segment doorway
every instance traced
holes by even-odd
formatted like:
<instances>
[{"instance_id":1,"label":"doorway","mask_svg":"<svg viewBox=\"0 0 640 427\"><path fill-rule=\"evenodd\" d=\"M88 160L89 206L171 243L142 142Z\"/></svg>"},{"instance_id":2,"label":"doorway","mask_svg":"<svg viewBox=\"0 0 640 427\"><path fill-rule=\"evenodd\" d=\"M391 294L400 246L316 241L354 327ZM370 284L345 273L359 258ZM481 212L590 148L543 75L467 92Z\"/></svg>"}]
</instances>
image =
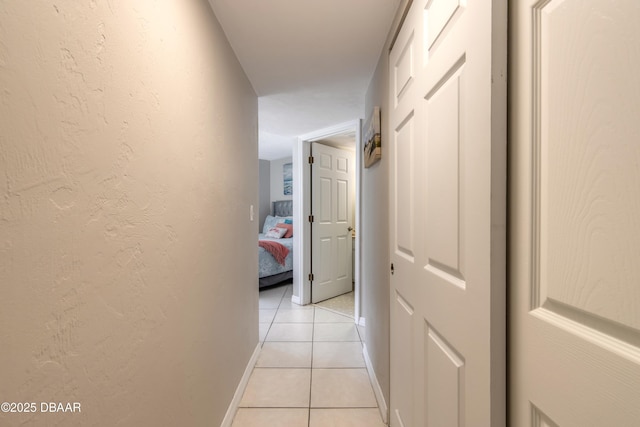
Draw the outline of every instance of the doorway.
<instances>
[{"instance_id":1,"label":"doorway","mask_svg":"<svg viewBox=\"0 0 640 427\"><path fill-rule=\"evenodd\" d=\"M310 189L312 203L310 212L311 232L311 303L317 303L335 298L353 291L353 262L352 243L354 239L355 213L355 146L354 134L350 132L338 138L316 141L312 143L309 165L311 172L311 181L306 187ZM348 146L337 145L346 142ZM353 309L349 315L353 316Z\"/></svg>"},{"instance_id":2,"label":"doorway","mask_svg":"<svg viewBox=\"0 0 640 427\"><path fill-rule=\"evenodd\" d=\"M361 166L362 162L360 150L358 148L361 137L361 120L355 120L313 132L299 137L293 151L293 168L294 182L301 183L294 192L294 222L304 225L298 228L302 231L294 236L294 281L292 302L302 305L311 303L311 287L312 281L310 276L312 264L311 253L311 224L309 220L311 209L311 192L308 185L311 178L309 163L312 143L320 141L334 141L349 137L353 142L355 153L355 235L353 242L354 311L353 315L357 323L364 324L361 308L360 264L360 237L357 232L361 222Z\"/></svg>"}]
</instances>

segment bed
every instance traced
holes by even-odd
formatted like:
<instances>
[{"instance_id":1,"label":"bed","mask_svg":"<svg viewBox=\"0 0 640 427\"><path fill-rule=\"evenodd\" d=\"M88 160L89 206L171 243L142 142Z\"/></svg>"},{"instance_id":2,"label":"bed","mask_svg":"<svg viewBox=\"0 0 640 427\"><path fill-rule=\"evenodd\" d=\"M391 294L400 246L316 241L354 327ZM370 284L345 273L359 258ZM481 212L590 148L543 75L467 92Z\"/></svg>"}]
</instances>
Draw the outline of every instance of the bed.
<instances>
[{"instance_id":1,"label":"bed","mask_svg":"<svg viewBox=\"0 0 640 427\"><path fill-rule=\"evenodd\" d=\"M258 246L259 254L259 288L270 286L293 278L293 238L289 237L293 231L292 208L292 200L273 202L272 214L266 217L263 227L263 232L259 234L259 241L266 242L264 246L275 246L276 252L275 256L262 246ZM268 231L282 224L287 224L288 233L281 237L268 237ZM276 244L282 245L286 250L283 249ZM280 257L280 263L275 257ZM286 256L282 255L286 252Z\"/></svg>"}]
</instances>

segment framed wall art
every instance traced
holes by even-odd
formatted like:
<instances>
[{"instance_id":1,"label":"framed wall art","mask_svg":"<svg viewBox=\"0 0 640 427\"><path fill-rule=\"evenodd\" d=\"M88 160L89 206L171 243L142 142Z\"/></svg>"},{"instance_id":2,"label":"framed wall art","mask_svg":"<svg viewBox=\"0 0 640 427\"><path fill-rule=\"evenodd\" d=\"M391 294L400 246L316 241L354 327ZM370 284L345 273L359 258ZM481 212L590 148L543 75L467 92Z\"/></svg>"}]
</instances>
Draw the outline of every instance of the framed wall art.
<instances>
[{"instance_id":1,"label":"framed wall art","mask_svg":"<svg viewBox=\"0 0 640 427\"><path fill-rule=\"evenodd\" d=\"M292 173L292 163L287 163L283 165L283 191L284 195L293 195L293 187L292 182L293 184Z\"/></svg>"},{"instance_id":2,"label":"framed wall art","mask_svg":"<svg viewBox=\"0 0 640 427\"><path fill-rule=\"evenodd\" d=\"M381 159L381 122L380 107L376 106L368 120L365 124L364 151L364 165L367 169Z\"/></svg>"}]
</instances>

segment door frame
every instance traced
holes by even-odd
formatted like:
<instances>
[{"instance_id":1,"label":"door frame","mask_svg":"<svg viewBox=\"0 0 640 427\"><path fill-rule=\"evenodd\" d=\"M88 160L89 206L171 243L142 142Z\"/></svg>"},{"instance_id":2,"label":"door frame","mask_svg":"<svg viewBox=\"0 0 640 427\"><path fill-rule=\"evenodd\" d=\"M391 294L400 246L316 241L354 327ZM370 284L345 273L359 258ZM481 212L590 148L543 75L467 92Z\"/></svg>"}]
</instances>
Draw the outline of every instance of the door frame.
<instances>
[{"instance_id":1,"label":"door frame","mask_svg":"<svg viewBox=\"0 0 640 427\"><path fill-rule=\"evenodd\" d=\"M299 136L297 142L293 148L293 178L294 182L293 207L294 222L304 226L295 228L301 231L294 233L293 242L294 284L293 289L292 302L302 305L311 304L311 283L308 278L310 271L311 259L310 246L311 226L306 215L310 212L311 196L308 185L311 177L308 161L311 151L311 143L336 135L351 131L355 131L355 169L356 190L355 199L355 268L354 275L355 291L354 316L357 324L364 324L364 319L361 312L361 295L360 278L361 265L360 252L361 198L362 152L360 152L362 120L357 119L315 131Z\"/></svg>"}]
</instances>

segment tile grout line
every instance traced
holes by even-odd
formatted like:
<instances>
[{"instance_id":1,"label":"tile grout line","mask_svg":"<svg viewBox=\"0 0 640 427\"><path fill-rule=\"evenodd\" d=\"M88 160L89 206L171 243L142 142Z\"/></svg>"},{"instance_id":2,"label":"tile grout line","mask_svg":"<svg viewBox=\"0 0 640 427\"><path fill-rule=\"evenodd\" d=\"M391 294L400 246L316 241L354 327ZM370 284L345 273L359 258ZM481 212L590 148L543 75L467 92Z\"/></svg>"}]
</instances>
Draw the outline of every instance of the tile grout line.
<instances>
[{"instance_id":1,"label":"tile grout line","mask_svg":"<svg viewBox=\"0 0 640 427\"><path fill-rule=\"evenodd\" d=\"M287 292L285 287L285 290L282 295L279 302L277 307L275 308L276 312L271 320L263 341L262 342L260 347L263 348L265 343L267 342L267 336L268 336L271 329L271 328L275 322L275 319L277 315L283 300Z\"/></svg>"},{"instance_id":2,"label":"tile grout line","mask_svg":"<svg viewBox=\"0 0 640 427\"><path fill-rule=\"evenodd\" d=\"M315 330L315 307L313 307L313 317L311 343L310 380L309 387L309 403L308 414L307 427L310 427L311 411L312 390L313 378L313 362Z\"/></svg>"},{"instance_id":3,"label":"tile grout line","mask_svg":"<svg viewBox=\"0 0 640 427\"><path fill-rule=\"evenodd\" d=\"M317 304L313 304L314 307L319 308L328 312L338 315L350 318L351 320L355 322L355 316L346 314L338 311L337 310L321 306ZM324 322L327 323L349 323L347 322Z\"/></svg>"},{"instance_id":4,"label":"tile grout line","mask_svg":"<svg viewBox=\"0 0 640 427\"><path fill-rule=\"evenodd\" d=\"M354 406L337 407L333 406L324 406L316 408L312 408L312 394L314 366L314 352L316 341L316 335L315 326L318 324L343 324L352 322L334 322L330 321L322 322L317 322L316 314L323 311L330 312L334 311L320 306L312 305L312 322L282 322L293 324L312 324L310 341L286 340L288 341L272 341L275 343L311 343L310 365L309 402L306 408L308 410L307 427L311 427L311 410L331 410L354 409L374 409L378 406L362 406L358 405ZM269 325L265 339L262 343L262 347L267 341L267 337L276 321L276 317L289 309L283 305L288 290L285 290L280 299L280 301L276 308L276 312ZM341 341L327 340L320 343L327 343L344 344L357 342L362 346L364 336L356 325L355 326L357 340ZM333 370L366 370L366 367L358 366L347 366L337 367L326 366L328 367L316 369ZM306 407L293 407L284 405L276 407L264 407L264 408L297 409L302 409ZM307 369L300 366L294 367L287 363L285 369ZM345 313L333 312L335 314L349 318ZM281 368L276 366L271 366L266 369L276 369ZM263 408L258 406L250 408Z\"/></svg>"}]
</instances>

